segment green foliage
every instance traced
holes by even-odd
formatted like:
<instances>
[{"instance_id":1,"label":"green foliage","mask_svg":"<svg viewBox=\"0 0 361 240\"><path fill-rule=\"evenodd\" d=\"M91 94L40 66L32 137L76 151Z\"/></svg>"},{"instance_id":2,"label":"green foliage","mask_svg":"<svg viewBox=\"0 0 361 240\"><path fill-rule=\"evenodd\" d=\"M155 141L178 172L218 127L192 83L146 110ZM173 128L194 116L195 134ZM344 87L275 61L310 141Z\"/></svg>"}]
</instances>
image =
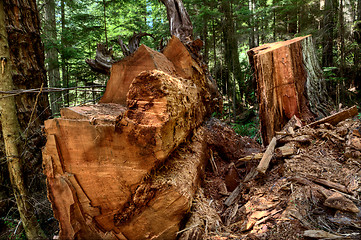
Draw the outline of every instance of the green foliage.
<instances>
[{"instance_id":1,"label":"green foliage","mask_svg":"<svg viewBox=\"0 0 361 240\"><path fill-rule=\"evenodd\" d=\"M338 30L340 25L338 14L338 8L334 8L330 20L335 22L334 29L325 28L325 10L320 7L320 2L313 0L253 0L241 1L211 0L183 0L194 27L194 38L200 38L204 41L203 54L210 71L217 81L220 90L226 99L233 99L237 109L247 108L256 104L256 88L248 61L247 50L251 47L270 42L288 39L309 34L313 34L319 59L323 58L324 36L331 31L334 44L333 52L335 67L339 68L341 64L340 49L335 46L339 44L340 36ZM94 58L97 43L104 42L108 39L108 45L112 47L115 58L119 59L123 57L119 46L116 42L119 35L126 42L134 32L145 32L153 34L154 38L149 37L143 38L141 42L154 49L158 48L160 40L170 38L165 6L158 0L62 0L65 4L65 22L61 22L60 0L57 0L56 9L58 39L55 41L43 36L45 48L56 47L61 57L60 66L66 73L61 81L62 87L73 86L81 86L106 83L107 77L94 73L84 61L87 58ZM351 32L346 32L344 73L343 79L338 69L325 69L326 78L329 82L331 93L338 82L350 83L355 76L345 69L352 69L359 72L361 66L356 60L361 58L356 53L360 48L360 44L352 38ZM81 94L70 91L70 102L75 104L77 96L82 98L90 94ZM357 30L357 23L351 23L349 29ZM101 97L101 93L97 93L93 98ZM356 7L356 2L352 2L352 7ZM62 23L66 28L61 28ZM232 42L237 43L233 47ZM233 57L238 56L239 60Z\"/></svg>"},{"instance_id":2,"label":"green foliage","mask_svg":"<svg viewBox=\"0 0 361 240\"><path fill-rule=\"evenodd\" d=\"M4 225L7 229L6 231L2 231L2 234L7 234L7 239L24 240L26 239L25 233L22 228L21 223L18 219L12 219L5 217L1 217L0 219L0 223ZM1 235L3 236L0 236L1 239L6 236Z\"/></svg>"},{"instance_id":3,"label":"green foliage","mask_svg":"<svg viewBox=\"0 0 361 240\"><path fill-rule=\"evenodd\" d=\"M244 124L242 123L231 123L232 128L234 129L236 133L242 136L248 136L252 138L256 137L258 133L259 128L259 124L256 122L249 122Z\"/></svg>"}]
</instances>

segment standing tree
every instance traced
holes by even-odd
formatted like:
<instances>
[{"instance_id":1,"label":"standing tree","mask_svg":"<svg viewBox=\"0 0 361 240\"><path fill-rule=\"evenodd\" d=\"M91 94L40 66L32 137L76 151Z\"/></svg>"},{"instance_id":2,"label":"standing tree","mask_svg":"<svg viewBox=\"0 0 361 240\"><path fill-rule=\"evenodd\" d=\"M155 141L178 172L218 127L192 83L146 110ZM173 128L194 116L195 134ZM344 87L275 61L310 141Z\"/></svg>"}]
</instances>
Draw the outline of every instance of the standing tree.
<instances>
[{"instance_id":1,"label":"standing tree","mask_svg":"<svg viewBox=\"0 0 361 240\"><path fill-rule=\"evenodd\" d=\"M46 50L47 70L49 82L50 87L61 87L60 80L60 76L58 55L58 51L56 47L57 39L56 23L55 12L55 0L48 0L44 6L45 10L45 20L44 29L46 36ZM60 113L60 109L61 93L59 92L55 92L50 94L51 108L53 115Z\"/></svg>"},{"instance_id":2,"label":"standing tree","mask_svg":"<svg viewBox=\"0 0 361 240\"><path fill-rule=\"evenodd\" d=\"M169 22L169 26L171 35L178 37L181 41L185 43L185 42L193 40L193 26L191 22L188 14L184 7L182 0L161 0L162 3L166 6L167 10L167 15Z\"/></svg>"},{"instance_id":3,"label":"standing tree","mask_svg":"<svg viewBox=\"0 0 361 240\"><path fill-rule=\"evenodd\" d=\"M29 201L29 189L27 181L27 172L31 169L34 178L39 179L41 171L41 154L38 150L44 143L39 125L49 116L46 110L48 105L46 97L42 95L28 94L24 94L12 97L2 95L1 104L1 121L3 138L6 152L9 172L11 183L21 219L26 234L29 239L41 239L45 237L36 220L33 208ZM43 48L40 38L40 27L38 14L35 0L19 1L11 0L1 1L0 7L1 53L0 86L2 91L7 91L19 89L27 89L40 88L45 80L44 57ZM38 171L37 175L34 171Z\"/></svg>"}]
</instances>

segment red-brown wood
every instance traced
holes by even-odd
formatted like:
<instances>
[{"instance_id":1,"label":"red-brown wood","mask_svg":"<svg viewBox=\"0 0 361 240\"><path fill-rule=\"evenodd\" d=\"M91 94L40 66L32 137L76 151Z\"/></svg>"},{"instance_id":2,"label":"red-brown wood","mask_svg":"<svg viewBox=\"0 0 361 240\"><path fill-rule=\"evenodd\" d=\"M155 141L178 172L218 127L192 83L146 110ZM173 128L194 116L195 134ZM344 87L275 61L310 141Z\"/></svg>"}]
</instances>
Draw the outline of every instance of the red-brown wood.
<instances>
[{"instance_id":1,"label":"red-brown wood","mask_svg":"<svg viewBox=\"0 0 361 240\"><path fill-rule=\"evenodd\" d=\"M279 131L294 115L301 119L304 123L309 123L315 119L318 115L311 107L318 102L322 102L321 96L321 92L318 93L312 92L313 82L322 81L322 79L311 78L316 71L312 68L316 68L319 66L312 66L313 62L306 67L305 66L310 60L309 55L313 53L313 45L308 43L312 41L310 36L305 36L286 41L266 44L252 49L248 51L249 59L252 66L257 83L257 92L259 103L259 112L261 124L261 129L263 141L265 145L269 144L276 131Z\"/></svg>"},{"instance_id":2,"label":"red-brown wood","mask_svg":"<svg viewBox=\"0 0 361 240\"><path fill-rule=\"evenodd\" d=\"M205 128L200 127L216 106L210 106L209 83L196 61L192 61L191 56L181 42L174 39L169 43L183 57L178 61L175 55L167 57L144 46L114 67L102 103L62 109L60 118L45 121L45 129L48 141L43 152L44 170L47 177L49 198L52 203L55 216L60 222L60 238L65 239L175 239L181 220L189 209L192 198L198 187L207 159ZM188 78L178 78L174 76L182 76ZM153 67L159 69L149 71Z\"/></svg>"}]
</instances>

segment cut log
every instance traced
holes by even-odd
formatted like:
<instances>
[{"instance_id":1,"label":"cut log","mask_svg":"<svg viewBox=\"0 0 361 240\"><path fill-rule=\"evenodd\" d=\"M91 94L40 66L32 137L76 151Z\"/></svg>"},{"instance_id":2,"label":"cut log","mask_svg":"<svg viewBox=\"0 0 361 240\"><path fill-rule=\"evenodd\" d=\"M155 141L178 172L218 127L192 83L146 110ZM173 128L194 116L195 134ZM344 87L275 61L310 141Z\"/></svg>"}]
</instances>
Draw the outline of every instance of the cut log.
<instances>
[{"instance_id":1,"label":"cut log","mask_svg":"<svg viewBox=\"0 0 361 240\"><path fill-rule=\"evenodd\" d=\"M195 70L189 79L174 77L180 75L172 63L162 54L154 51L142 45L135 53L113 67L111 78L101 104L61 109L61 118L46 121L45 128L48 141L43 152L44 170L47 177L49 199L51 200L55 217L60 221L60 239L175 239L182 219L189 210L190 204L199 184L208 159L207 142L211 134L206 119L214 109L214 105L210 105L209 83L203 73ZM148 68L157 68L161 70L142 71ZM196 66L197 62L186 62Z\"/></svg>"},{"instance_id":2,"label":"cut log","mask_svg":"<svg viewBox=\"0 0 361 240\"><path fill-rule=\"evenodd\" d=\"M257 82L257 94L259 102L259 112L260 116L262 137L264 145L268 145L275 134L275 131L280 131L287 122L295 115L306 123L310 123L317 117L323 117L327 115L330 108L327 104L331 103L326 95L322 75L322 71L317 63L312 42L311 36L305 36L286 41L267 44L252 49L248 51L249 59L251 65Z\"/></svg>"},{"instance_id":3,"label":"cut log","mask_svg":"<svg viewBox=\"0 0 361 240\"><path fill-rule=\"evenodd\" d=\"M126 94L128 93L130 85L134 78L139 75L143 71L152 70L157 69L171 75L175 76L175 69L173 64L162 54L149 48L144 45L141 45L134 54L112 65L110 78L108 81L105 93L101 99L99 103L117 103L121 104L126 105Z\"/></svg>"}]
</instances>

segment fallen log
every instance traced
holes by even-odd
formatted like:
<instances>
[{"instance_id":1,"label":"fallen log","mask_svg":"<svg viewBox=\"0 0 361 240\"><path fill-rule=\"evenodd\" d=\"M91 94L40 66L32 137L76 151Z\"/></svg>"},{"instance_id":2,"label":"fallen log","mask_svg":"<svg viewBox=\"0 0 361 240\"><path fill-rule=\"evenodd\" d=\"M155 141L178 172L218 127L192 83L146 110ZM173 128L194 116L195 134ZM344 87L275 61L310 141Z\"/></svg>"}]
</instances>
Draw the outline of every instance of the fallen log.
<instances>
[{"instance_id":1,"label":"fallen log","mask_svg":"<svg viewBox=\"0 0 361 240\"><path fill-rule=\"evenodd\" d=\"M171 61L163 54L154 51L142 45L135 53L113 67L105 95L100 104L67 108L61 110L61 118L47 120L44 126L48 141L43 152L43 163L48 185L48 195L53 207L54 213L60 224L60 239L175 239L182 219L190 208L190 204L199 184L208 159L207 140L216 133L210 132L210 123L206 123L207 118L214 110L216 106L211 98L212 87L196 61L188 60L179 65L188 70L189 78L177 78L185 73L176 71L176 58L170 57ZM188 51L180 41L174 40L172 44L176 44L183 51ZM220 126L220 132L225 132Z\"/></svg>"},{"instance_id":2,"label":"fallen log","mask_svg":"<svg viewBox=\"0 0 361 240\"><path fill-rule=\"evenodd\" d=\"M319 120L311 123L306 126L311 127L315 127L319 125L327 123L333 125L335 125L340 122L352 117L356 116L358 113L357 106L354 106L352 107L339 112L326 117Z\"/></svg>"},{"instance_id":3,"label":"fallen log","mask_svg":"<svg viewBox=\"0 0 361 240\"><path fill-rule=\"evenodd\" d=\"M315 54L311 36L305 36L286 41L267 44L254 48L248 51L249 60L252 67L257 84L257 95L259 102L259 111L262 137L264 145L268 145L275 134L275 131L280 131L287 122L295 115L305 123L310 123L317 117L323 117L328 115L331 101L329 101L324 87L325 82L322 76L322 71L319 66Z\"/></svg>"},{"instance_id":4,"label":"fallen log","mask_svg":"<svg viewBox=\"0 0 361 240\"><path fill-rule=\"evenodd\" d=\"M110 72L111 72L110 78L108 81L105 93L104 94L99 103L117 103L121 104L126 105L126 94L128 93L130 85L134 78L138 76L141 72L149 70L154 70L156 69L173 76L175 76L175 69L173 63L168 60L164 55L145 46L146 45L141 45L133 54L112 65Z\"/></svg>"}]
</instances>

